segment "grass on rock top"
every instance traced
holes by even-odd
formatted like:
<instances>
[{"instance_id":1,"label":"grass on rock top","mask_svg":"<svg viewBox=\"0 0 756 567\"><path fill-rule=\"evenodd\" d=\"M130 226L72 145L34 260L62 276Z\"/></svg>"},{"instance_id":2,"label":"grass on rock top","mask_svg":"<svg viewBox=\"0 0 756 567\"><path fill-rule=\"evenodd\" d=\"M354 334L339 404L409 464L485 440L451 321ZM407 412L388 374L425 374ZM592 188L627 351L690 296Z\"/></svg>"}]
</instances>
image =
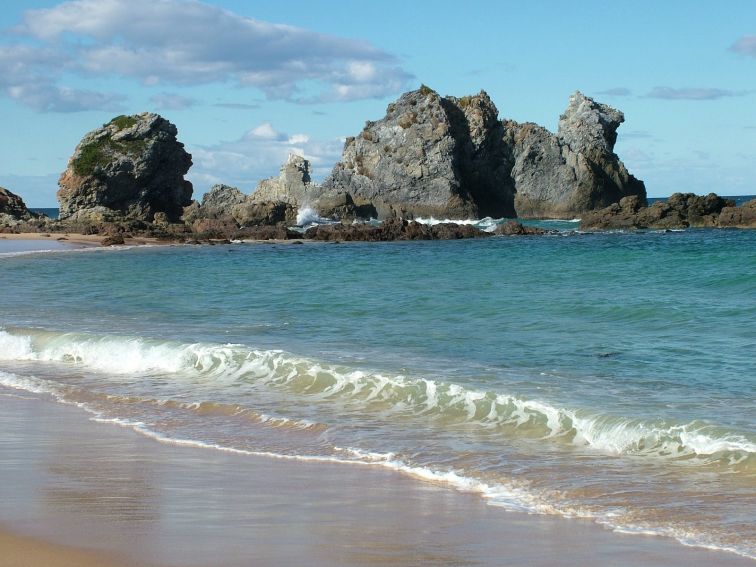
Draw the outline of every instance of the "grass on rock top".
<instances>
[{"instance_id":1,"label":"grass on rock top","mask_svg":"<svg viewBox=\"0 0 756 567\"><path fill-rule=\"evenodd\" d=\"M75 175L84 176L93 175L99 166L107 165L115 152L125 153L130 156L135 157L143 151L146 145L146 140L140 139L114 141L109 135L93 141L81 148L79 157L72 163ZM137 118L133 116L119 115L103 126L115 125L119 131L131 127L137 123Z\"/></svg>"},{"instance_id":2,"label":"grass on rock top","mask_svg":"<svg viewBox=\"0 0 756 567\"><path fill-rule=\"evenodd\" d=\"M119 115L111 120L108 124L104 125L105 126L114 125L120 130L132 127L137 123L137 118L133 116Z\"/></svg>"}]
</instances>

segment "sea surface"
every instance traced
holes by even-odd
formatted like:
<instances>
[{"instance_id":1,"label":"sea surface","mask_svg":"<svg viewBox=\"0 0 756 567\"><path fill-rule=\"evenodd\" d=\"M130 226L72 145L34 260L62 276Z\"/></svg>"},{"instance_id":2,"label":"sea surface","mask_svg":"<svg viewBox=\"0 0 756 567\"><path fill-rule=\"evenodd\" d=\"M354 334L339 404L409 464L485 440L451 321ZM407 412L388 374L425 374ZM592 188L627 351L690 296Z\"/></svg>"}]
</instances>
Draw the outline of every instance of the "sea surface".
<instances>
[{"instance_id":1,"label":"sea surface","mask_svg":"<svg viewBox=\"0 0 756 567\"><path fill-rule=\"evenodd\" d=\"M78 406L95 420L131 428L158 441L214 451L395 469L423 481L478 494L493 506L541 514L588 518L616 531L671 536L682 543L756 557L756 231L726 230L584 234L566 229L559 235L539 237L496 237L480 240L378 243L245 244L0 252L0 386Z\"/></svg>"}]
</instances>

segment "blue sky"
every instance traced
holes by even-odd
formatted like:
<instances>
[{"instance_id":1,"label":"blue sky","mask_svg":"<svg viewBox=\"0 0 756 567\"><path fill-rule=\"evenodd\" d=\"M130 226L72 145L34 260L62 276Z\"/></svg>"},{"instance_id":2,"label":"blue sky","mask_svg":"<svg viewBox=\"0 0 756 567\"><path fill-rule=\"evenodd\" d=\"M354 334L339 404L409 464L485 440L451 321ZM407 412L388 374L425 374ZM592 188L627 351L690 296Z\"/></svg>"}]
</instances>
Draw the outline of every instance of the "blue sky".
<instances>
[{"instance_id":1,"label":"blue sky","mask_svg":"<svg viewBox=\"0 0 756 567\"><path fill-rule=\"evenodd\" d=\"M538 122L553 131L572 91L579 90L626 113L616 150L633 174L645 181L650 196L665 196L677 191L731 195L756 193L756 2L731 0L726 3L669 0L664 2L548 1L356 1L122 0L5 0L0 17L0 106L4 126L0 146L0 184L21 195L31 207L56 206L57 179L82 135L119 114L154 110L174 122L195 163L189 174L198 197L217 181L235 185L248 194L262 178L274 175L290 151L302 152L314 163L316 178L323 178L339 158L343 137L358 134L367 119L381 119L389 101L424 82L442 94L461 96L485 89L497 105L501 118Z\"/></svg>"}]
</instances>

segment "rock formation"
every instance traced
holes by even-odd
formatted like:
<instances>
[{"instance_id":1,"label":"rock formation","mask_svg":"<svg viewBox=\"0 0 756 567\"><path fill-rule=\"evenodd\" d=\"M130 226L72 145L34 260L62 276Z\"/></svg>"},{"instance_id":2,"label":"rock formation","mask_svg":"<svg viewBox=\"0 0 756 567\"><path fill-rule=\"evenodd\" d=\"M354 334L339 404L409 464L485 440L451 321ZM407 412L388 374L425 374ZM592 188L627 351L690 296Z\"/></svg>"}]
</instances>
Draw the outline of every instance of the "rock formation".
<instances>
[{"instance_id":1,"label":"rock formation","mask_svg":"<svg viewBox=\"0 0 756 567\"><path fill-rule=\"evenodd\" d=\"M103 126L85 135L76 149L59 181L60 219L78 221L99 222L111 220L132 219L151 221L158 212L164 213L169 221L177 220L191 200L192 184L183 178L192 164L191 157L176 138L177 130L175 126L157 114L143 113L131 116L119 116Z\"/></svg>"},{"instance_id":2,"label":"rock formation","mask_svg":"<svg viewBox=\"0 0 756 567\"><path fill-rule=\"evenodd\" d=\"M285 164L281 166L279 177L262 180L251 196L255 202L285 202L298 207L308 205L310 200L314 198L313 191L319 190L312 182L310 175L310 162L301 156L290 154Z\"/></svg>"},{"instance_id":3,"label":"rock formation","mask_svg":"<svg viewBox=\"0 0 756 567\"><path fill-rule=\"evenodd\" d=\"M347 194L359 205L372 204L379 218L431 216L439 218L468 218L486 216L514 216L512 185L507 174L509 168L507 150L502 143L502 127L497 118L497 110L486 93L460 99L451 97L443 98L427 87L406 93L388 107L386 117L376 122L368 122L359 136L347 139L342 158L324 184L325 192Z\"/></svg>"},{"instance_id":4,"label":"rock formation","mask_svg":"<svg viewBox=\"0 0 756 567\"><path fill-rule=\"evenodd\" d=\"M644 184L628 173L624 165L613 151L617 136L617 129L624 120L624 115L619 111L576 92L570 98L568 107L561 117L556 135L535 124L504 121L505 136L514 156L514 165L511 172L515 188L515 208L519 217L534 218L571 218L592 210L610 205L627 196L637 196L640 203L645 205L646 193Z\"/></svg>"},{"instance_id":5,"label":"rock formation","mask_svg":"<svg viewBox=\"0 0 756 567\"><path fill-rule=\"evenodd\" d=\"M619 125L625 120L622 113L606 105L600 104L578 92L571 97L568 108L561 117L557 135L533 123L520 124L509 120L499 121L497 108L485 92L461 98L440 96L425 85L418 90L406 93L388 107L385 118L375 122L369 121L358 137L347 138L341 159L321 187L310 182L308 161L294 156L283 166L279 177L263 181L255 193L257 200L285 201L299 208L312 206L320 215L344 219L359 217L397 218L434 217L439 218L526 217L570 218L615 202L628 195L635 195L645 204L645 186L629 173L613 151Z\"/></svg>"},{"instance_id":6,"label":"rock formation","mask_svg":"<svg viewBox=\"0 0 756 567\"><path fill-rule=\"evenodd\" d=\"M585 214L581 220L581 230L634 229L642 228L659 229L670 229L674 228L731 226L752 227L756 225L756 201L751 201L740 207L736 207L733 201L720 197L713 193L706 196L698 196L691 193L675 193L665 202L657 202L646 208L637 197L626 197L606 208Z\"/></svg>"},{"instance_id":7,"label":"rock formation","mask_svg":"<svg viewBox=\"0 0 756 567\"><path fill-rule=\"evenodd\" d=\"M747 228L756 228L756 199L752 199L737 207L728 205L722 208L718 218L718 225L721 227Z\"/></svg>"},{"instance_id":8,"label":"rock formation","mask_svg":"<svg viewBox=\"0 0 756 567\"><path fill-rule=\"evenodd\" d=\"M368 241L372 242L381 241L410 240L444 240L468 238L483 238L493 236L492 233L486 232L470 225L461 225L453 223L444 223L433 225L428 225L401 219L388 219L378 226L367 224L342 224L322 225L308 229L304 235L306 239L322 241Z\"/></svg>"},{"instance_id":9,"label":"rock formation","mask_svg":"<svg viewBox=\"0 0 756 567\"><path fill-rule=\"evenodd\" d=\"M28 221L39 216L29 211L21 197L0 186L0 226L14 226L24 221Z\"/></svg>"},{"instance_id":10,"label":"rock formation","mask_svg":"<svg viewBox=\"0 0 756 567\"><path fill-rule=\"evenodd\" d=\"M257 201L254 194L247 196L238 189L225 185L219 184L214 186L204 195L201 203L194 201L184 209L182 220L191 227L193 233L204 235L224 235L232 238L240 229L264 225L275 225L281 223L292 225L296 222L296 209L289 202L281 201Z\"/></svg>"}]
</instances>

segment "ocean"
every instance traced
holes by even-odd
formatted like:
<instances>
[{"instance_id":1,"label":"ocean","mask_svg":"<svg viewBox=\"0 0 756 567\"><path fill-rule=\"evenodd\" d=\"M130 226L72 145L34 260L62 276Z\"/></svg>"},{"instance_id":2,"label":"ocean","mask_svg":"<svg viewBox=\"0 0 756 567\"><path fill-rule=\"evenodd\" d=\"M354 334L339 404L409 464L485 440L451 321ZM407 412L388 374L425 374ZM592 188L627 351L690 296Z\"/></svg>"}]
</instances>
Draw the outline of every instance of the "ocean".
<instances>
[{"instance_id":1,"label":"ocean","mask_svg":"<svg viewBox=\"0 0 756 567\"><path fill-rule=\"evenodd\" d=\"M55 251L23 250L1 253L0 340L0 388L72 404L98 421L132 429L159 442L227 453L392 469L419 480L478 495L490 505L530 513L589 519L616 531L668 536L682 543L756 558L756 387L756 231L688 230L493 238L480 240L377 243L248 244L72 249L54 242Z\"/></svg>"}]
</instances>

